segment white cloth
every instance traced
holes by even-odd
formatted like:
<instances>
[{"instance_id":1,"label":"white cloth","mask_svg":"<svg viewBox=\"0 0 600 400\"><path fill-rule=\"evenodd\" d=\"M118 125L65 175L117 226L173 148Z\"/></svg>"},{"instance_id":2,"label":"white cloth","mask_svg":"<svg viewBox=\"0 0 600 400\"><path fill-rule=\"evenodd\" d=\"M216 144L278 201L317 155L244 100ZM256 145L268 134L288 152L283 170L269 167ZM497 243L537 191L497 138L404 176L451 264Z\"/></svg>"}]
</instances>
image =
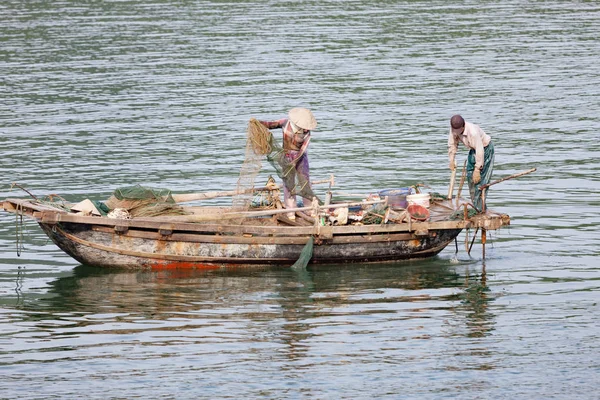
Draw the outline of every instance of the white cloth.
<instances>
[{"instance_id":1,"label":"white cloth","mask_svg":"<svg viewBox=\"0 0 600 400\"><path fill-rule=\"evenodd\" d=\"M491 142L491 137L484 132L478 125L469 122L465 122L465 128L462 134L454 134L451 127L450 129L448 139L448 151L449 159L451 162L455 160L455 156L458 148L458 143L461 142L469 149L474 149L476 153L476 157L475 168L482 168L484 161L484 148Z\"/></svg>"}]
</instances>

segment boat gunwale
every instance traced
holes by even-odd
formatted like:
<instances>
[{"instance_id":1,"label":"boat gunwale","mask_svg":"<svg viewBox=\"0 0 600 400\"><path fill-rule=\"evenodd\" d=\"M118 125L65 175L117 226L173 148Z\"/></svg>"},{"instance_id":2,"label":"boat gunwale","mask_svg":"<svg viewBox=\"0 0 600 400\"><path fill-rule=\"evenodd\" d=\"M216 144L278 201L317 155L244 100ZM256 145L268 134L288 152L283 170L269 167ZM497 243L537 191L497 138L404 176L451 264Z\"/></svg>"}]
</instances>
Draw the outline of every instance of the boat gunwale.
<instances>
[{"instance_id":1,"label":"boat gunwale","mask_svg":"<svg viewBox=\"0 0 600 400\"><path fill-rule=\"evenodd\" d=\"M459 229L465 229L472 226L472 222L468 220L421 222L394 224L349 225L333 226L308 226L304 227L292 226L269 226L195 223L189 222L175 222L157 217L149 217L129 219L113 219L105 217L75 215L63 210L41 204L34 204L28 200L18 199L6 199L3 203L4 210L9 212L25 214L35 219L40 223L55 224L62 222L70 223L113 227L117 229L139 229L166 230L186 232L207 232L213 234L248 234L290 236L315 235L320 236L322 232L331 235L350 235L379 234L436 230Z\"/></svg>"}]
</instances>

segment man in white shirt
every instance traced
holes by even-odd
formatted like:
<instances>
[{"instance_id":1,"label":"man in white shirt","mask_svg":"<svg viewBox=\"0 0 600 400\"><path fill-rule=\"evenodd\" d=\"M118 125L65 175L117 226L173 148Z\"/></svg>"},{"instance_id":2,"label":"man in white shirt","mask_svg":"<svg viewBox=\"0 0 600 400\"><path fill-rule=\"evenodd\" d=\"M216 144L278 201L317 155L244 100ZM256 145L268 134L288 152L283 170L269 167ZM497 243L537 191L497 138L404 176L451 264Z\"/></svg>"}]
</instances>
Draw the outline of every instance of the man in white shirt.
<instances>
[{"instance_id":1,"label":"man in white shirt","mask_svg":"<svg viewBox=\"0 0 600 400\"><path fill-rule=\"evenodd\" d=\"M448 138L448 142L449 168L453 171L456 167L455 158L459 142L462 142L466 147L470 149L467 160L467 176L471 199L474 206L481 212L483 204L480 187L485 184L489 183L492 174L494 161L494 147L490 137L478 125L465 121L461 115L453 115L450 120L450 130Z\"/></svg>"}]
</instances>

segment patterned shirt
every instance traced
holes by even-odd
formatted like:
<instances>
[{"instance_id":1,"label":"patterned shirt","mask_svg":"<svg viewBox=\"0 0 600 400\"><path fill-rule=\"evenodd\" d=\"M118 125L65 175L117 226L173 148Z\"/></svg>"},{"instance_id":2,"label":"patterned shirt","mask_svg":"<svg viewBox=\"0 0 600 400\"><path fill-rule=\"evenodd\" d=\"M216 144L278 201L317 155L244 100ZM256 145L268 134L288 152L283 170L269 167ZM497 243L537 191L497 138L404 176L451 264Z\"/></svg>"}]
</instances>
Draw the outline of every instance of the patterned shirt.
<instances>
[{"instance_id":1,"label":"patterned shirt","mask_svg":"<svg viewBox=\"0 0 600 400\"><path fill-rule=\"evenodd\" d=\"M298 133L294 133L291 121L287 118L273 121L258 121L269 129L283 128L283 148L287 151L300 151L305 152L310 140L310 131L302 131Z\"/></svg>"},{"instance_id":2,"label":"patterned shirt","mask_svg":"<svg viewBox=\"0 0 600 400\"><path fill-rule=\"evenodd\" d=\"M461 142L469 149L474 149L476 153L476 157L475 168L482 169L484 162L484 148L491 142L491 137L484 132L478 125L469 122L465 122L465 128L462 134L454 134L451 127L450 130L448 140L448 153L450 161L454 161L458 147L458 143Z\"/></svg>"}]
</instances>

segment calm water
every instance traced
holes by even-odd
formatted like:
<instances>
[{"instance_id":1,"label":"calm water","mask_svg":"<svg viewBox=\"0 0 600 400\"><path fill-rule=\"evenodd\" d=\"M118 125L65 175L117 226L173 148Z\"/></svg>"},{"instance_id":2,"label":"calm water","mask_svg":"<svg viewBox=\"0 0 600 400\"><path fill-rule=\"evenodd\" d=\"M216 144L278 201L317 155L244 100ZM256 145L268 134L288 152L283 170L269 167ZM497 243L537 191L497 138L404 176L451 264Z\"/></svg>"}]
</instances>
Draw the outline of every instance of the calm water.
<instances>
[{"instance_id":1,"label":"calm water","mask_svg":"<svg viewBox=\"0 0 600 400\"><path fill-rule=\"evenodd\" d=\"M34 223L25 224L25 250L17 257L15 216L0 213L0 398L18 398L156 398L598 398L600 251L600 134L600 44L600 5L596 2L529 1L401 2L336 1L266 2L242 1L112 1L100 2L4 0L0 6L0 198L28 196L9 184L17 182L36 195L58 194L71 201L87 197L104 201L115 188L136 183L186 192L233 189L244 156L245 128L249 117L281 119L292 106L310 106L320 123L309 152L314 179L335 175L339 192L361 193L422 182L443 194L448 184L446 137L449 116L457 112L486 129L496 143L495 179L537 166L537 173L497 185L490 194L489 207L511 214L512 226L493 233L483 261L479 243L468 257L461 233L457 257L453 244L434 259L393 264L315 267L301 273L279 268L209 272L111 272L79 265L51 244ZM267 166L256 182L264 182L271 172Z\"/></svg>"}]
</instances>

